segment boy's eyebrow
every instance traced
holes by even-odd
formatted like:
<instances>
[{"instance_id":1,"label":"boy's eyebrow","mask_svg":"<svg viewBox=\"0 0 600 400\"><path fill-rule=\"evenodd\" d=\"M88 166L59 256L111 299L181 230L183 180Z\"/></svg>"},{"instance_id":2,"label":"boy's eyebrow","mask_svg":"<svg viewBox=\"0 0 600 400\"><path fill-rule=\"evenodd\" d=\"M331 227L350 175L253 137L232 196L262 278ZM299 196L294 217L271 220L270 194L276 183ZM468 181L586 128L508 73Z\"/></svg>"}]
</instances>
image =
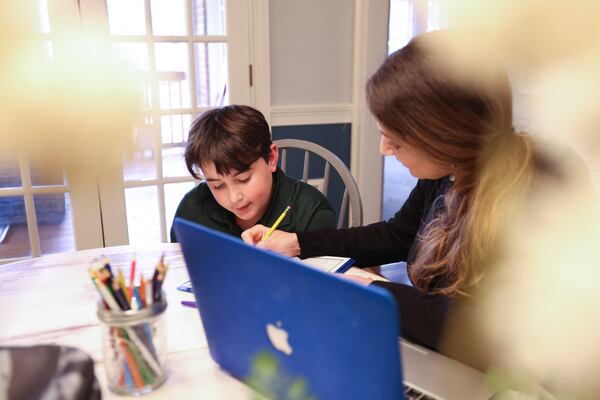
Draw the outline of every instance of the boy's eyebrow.
<instances>
[{"instance_id":1,"label":"boy's eyebrow","mask_svg":"<svg viewBox=\"0 0 600 400\"><path fill-rule=\"evenodd\" d=\"M205 181L211 182L223 180L220 178L215 178L205 177ZM234 177L247 172L250 170L244 170L246 171L241 171L231 174L231 176L235 176Z\"/></svg>"}]
</instances>

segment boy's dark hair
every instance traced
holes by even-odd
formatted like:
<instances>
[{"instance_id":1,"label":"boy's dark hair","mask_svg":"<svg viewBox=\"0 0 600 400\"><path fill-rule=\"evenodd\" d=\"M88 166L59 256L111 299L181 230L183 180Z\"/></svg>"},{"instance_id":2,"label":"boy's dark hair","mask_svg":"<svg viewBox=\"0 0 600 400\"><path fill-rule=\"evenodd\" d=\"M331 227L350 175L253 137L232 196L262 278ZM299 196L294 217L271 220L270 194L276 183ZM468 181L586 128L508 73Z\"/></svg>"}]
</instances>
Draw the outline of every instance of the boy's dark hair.
<instances>
[{"instance_id":1,"label":"boy's dark hair","mask_svg":"<svg viewBox=\"0 0 600 400\"><path fill-rule=\"evenodd\" d=\"M253 163L260 158L268 159L272 142L269 127L262 113L252 107L241 105L230 105L224 107L208 110L195 120L191 126L184 155L187 169L194 178L200 179L194 167L200 168L204 164L212 162L215 166L216 172L225 176L233 171L247 171Z\"/></svg>"}]
</instances>

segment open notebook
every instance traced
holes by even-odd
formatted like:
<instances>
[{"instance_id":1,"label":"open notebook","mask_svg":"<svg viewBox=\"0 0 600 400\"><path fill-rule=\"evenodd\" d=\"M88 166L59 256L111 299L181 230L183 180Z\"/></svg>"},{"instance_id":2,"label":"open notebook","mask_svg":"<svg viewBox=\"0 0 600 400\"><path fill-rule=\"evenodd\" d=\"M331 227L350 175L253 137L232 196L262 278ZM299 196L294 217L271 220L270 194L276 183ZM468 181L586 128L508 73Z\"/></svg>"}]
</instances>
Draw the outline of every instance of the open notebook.
<instances>
[{"instance_id":1,"label":"open notebook","mask_svg":"<svg viewBox=\"0 0 600 400\"><path fill-rule=\"evenodd\" d=\"M321 256L319 257L315 257L303 259L298 258L294 257L295 260L302 262L310 266L325 272L333 272L342 273L346 271L354 264L355 260L351 258L344 257L328 256Z\"/></svg>"},{"instance_id":2,"label":"open notebook","mask_svg":"<svg viewBox=\"0 0 600 400\"><path fill-rule=\"evenodd\" d=\"M294 257L295 260L302 262L310 266L325 272L329 272L344 273L354 264L355 260L351 258L331 256L321 256L317 257L302 259ZM193 293L192 285L190 280L189 280L178 286L178 290Z\"/></svg>"}]
</instances>

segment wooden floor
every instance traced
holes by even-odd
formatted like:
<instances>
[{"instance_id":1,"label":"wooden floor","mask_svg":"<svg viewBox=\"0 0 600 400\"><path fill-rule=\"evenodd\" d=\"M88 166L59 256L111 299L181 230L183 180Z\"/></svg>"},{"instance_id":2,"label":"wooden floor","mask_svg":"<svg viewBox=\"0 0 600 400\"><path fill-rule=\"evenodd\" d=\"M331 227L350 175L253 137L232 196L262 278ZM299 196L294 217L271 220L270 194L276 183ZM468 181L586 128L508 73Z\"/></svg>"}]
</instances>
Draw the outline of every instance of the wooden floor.
<instances>
[{"instance_id":1,"label":"wooden floor","mask_svg":"<svg viewBox=\"0 0 600 400\"><path fill-rule=\"evenodd\" d=\"M75 250L75 245L74 234L71 215L71 208L68 193L65 197L65 216L60 224L39 224L40 245L42 254L48 254ZM31 255L31 249L28 231L26 224L12 224L9 228L6 236L4 240L0 245L0 260L10 258L26 257Z\"/></svg>"},{"instance_id":2,"label":"wooden floor","mask_svg":"<svg viewBox=\"0 0 600 400\"><path fill-rule=\"evenodd\" d=\"M132 188L127 190L127 200L128 220L130 224L137 225L129 228L130 238L130 243L141 243L150 241L159 242L160 238L156 190L143 190L147 188ZM75 241L68 193L65 197L65 216L61 223L55 224L39 224L40 245L42 254L48 254L75 250ZM26 224L11 224L5 237L0 246L0 263L5 259L11 259L31 256L31 248L28 231ZM155 160L151 154L140 154L133 162L126 165L124 173L127 180L155 178ZM188 183L172 184L165 186L165 199L167 224L169 229L176 208L184 193L193 187L193 182ZM163 176L188 176L179 147L163 153ZM149 227L148 220L151 215L157 216L152 220L154 227ZM139 220L144 222L135 224Z\"/></svg>"}]
</instances>

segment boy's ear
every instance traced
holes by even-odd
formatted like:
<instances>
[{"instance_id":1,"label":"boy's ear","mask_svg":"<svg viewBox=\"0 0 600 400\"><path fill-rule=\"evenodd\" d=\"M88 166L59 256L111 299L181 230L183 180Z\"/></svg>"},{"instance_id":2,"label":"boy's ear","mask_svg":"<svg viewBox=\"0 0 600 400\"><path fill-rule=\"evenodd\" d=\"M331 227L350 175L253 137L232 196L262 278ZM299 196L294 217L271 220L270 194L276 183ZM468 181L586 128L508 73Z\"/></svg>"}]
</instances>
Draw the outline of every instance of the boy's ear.
<instances>
[{"instance_id":1,"label":"boy's ear","mask_svg":"<svg viewBox=\"0 0 600 400\"><path fill-rule=\"evenodd\" d=\"M270 152L268 160L268 164L271 170L271 172L275 172L277 168L279 154L278 151L278 146L275 144L271 144L270 148Z\"/></svg>"}]
</instances>

